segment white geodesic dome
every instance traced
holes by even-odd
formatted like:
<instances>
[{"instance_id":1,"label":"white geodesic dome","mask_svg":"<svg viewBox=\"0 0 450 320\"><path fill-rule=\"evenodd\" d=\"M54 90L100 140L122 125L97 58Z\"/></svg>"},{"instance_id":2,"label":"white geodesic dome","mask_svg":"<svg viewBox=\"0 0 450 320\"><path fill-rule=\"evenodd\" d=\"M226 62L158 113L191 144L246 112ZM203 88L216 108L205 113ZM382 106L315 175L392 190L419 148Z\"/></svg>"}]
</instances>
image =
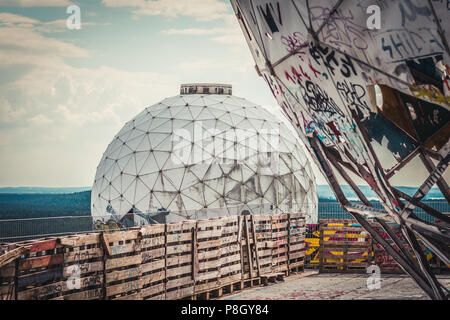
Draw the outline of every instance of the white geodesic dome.
<instances>
[{"instance_id":1,"label":"white geodesic dome","mask_svg":"<svg viewBox=\"0 0 450 320\"><path fill-rule=\"evenodd\" d=\"M108 146L97 168L91 196L91 211L96 228L113 227L126 227L157 222L167 222L239 214L246 210L253 214L303 211L310 222L317 217L317 192L314 174L299 141L286 126L263 108L248 101L231 95L231 85L218 90L217 86L211 90L181 90L182 94L164 100L145 109L123 127Z\"/></svg>"}]
</instances>

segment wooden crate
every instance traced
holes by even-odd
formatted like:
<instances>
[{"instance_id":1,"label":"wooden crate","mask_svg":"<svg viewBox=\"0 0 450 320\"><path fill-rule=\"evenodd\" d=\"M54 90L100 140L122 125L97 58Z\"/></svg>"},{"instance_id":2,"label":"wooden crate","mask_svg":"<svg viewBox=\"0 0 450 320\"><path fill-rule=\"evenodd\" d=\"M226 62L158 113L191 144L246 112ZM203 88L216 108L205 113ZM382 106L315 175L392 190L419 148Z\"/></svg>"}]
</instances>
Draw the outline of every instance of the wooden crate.
<instances>
[{"instance_id":1,"label":"wooden crate","mask_svg":"<svg viewBox=\"0 0 450 320\"><path fill-rule=\"evenodd\" d=\"M14 262L9 262L11 263L5 264L0 268L0 300L15 300L15 271L16 263Z\"/></svg>"},{"instance_id":2,"label":"wooden crate","mask_svg":"<svg viewBox=\"0 0 450 320\"><path fill-rule=\"evenodd\" d=\"M262 214L256 215L253 218L255 229L255 233L257 245L257 258L259 263L260 275L268 274L273 272L272 267L272 252L274 247L274 243L272 241L272 216L268 214Z\"/></svg>"},{"instance_id":3,"label":"wooden crate","mask_svg":"<svg viewBox=\"0 0 450 320\"><path fill-rule=\"evenodd\" d=\"M140 233L138 229L133 229L126 231L121 231L106 233L102 233L102 240L106 255L105 266L105 284L106 288L105 299L140 299L141 281L140 283L141 269L141 264L142 260L140 246Z\"/></svg>"},{"instance_id":4,"label":"wooden crate","mask_svg":"<svg viewBox=\"0 0 450 320\"><path fill-rule=\"evenodd\" d=\"M166 286L165 299L170 300L180 299L194 295L194 279L193 256L193 240L195 236L195 229L196 221L182 221L182 222L167 224L166 228Z\"/></svg>"},{"instance_id":5,"label":"wooden crate","mask_svg":"<svg viewBox=\"0 0 450 320\"><path fill-rule=\"evenodd\" d=\"M104 293L103 287L104 279L104 252L99 233L93 233L80 235L63 237L58 239L58 243L62 246L63 258L63 294L64 300L94 300L103 299Z\"/></svg>"},{"instance_id":6,"label":"wooden crate","mask_svg":"<svg viewBox=\"0 0 450 320\"><path fill-rule=\"evenodd\" d=\"M299 213L277 215L235 216L196 221L186 221L164 225L156 225L134 228L122 231L84 234L22 242L10 247L6 245L0 245L0 298L5 299L49 299L72 300L100 299L179 299L202 297L206 299L261 284L261 276L291 270L302 263L304 232L304 221ZM347 256L354 254L350 245L346 244Z\"/></svg>"},{"instance_id":7,"label":"wooden crate","mask_svg":"<svg viewBox=\"0 0 450 320\"><path fill-rule=\"evenodd\" d=\"M289 248L288 253L288 266L289 272L294 271L302 271L305 263L306 247L305 238L306 240L306 228L304 215L300 212L296 213L288 213L289 220L288 227L289 232L288 245Z\"/></svg>"},{"instance_id":8,"label":"wooden crate","mask_svg":"<svg viewBox=\"0 0 450 320\"><path fill-rule=\"evenodd\" d=\"M288 272L288 226L289 222L288 218L288 214L280 214L272 216L272 240L273 244L272 255L272 272Z\"/></svg>"},{"instance_id":9,"label":"wooden crate","mask_svg":"<svg viewBox=\"0 0 450 320\"><path fill-rule=\"evenodd\" d=\"M15 290L16 261L19 258L26 253L26 249L20 245L14 244L1 243L0 246L0 300L15 300L16 293Z\"/></svg>"},{"instance_id":10,"label":"wooden crate","mask_svg":"<svg viewBox=\"0 0 450 320\"><path fill-rule=\"evenodd\" d=\"M63 278L63 253L60 245L57 244L57 237L37 240L21 242L20 245L26 248L26 254L17 260L17 300L33 300L56 299L60 299L62 295L64 283Z\"/></svg>"},{"instance_id":11,"label":"wooden crate","mask_svg":"<svg viewBox=\"0 0 450 320\"><path fill-rule=\"evenodd\" d=\"M196 255L198 260L198 268L195 273L195 292L198 293L211 290L220 286L220 281L221 253L222 242L221 238L222 234L222 227L223 221L220 217L215 219L201 220L197 221L196 236L196 245L197 251Z\"/></svg>"},{"instance_id":12,"label":"wooden crate","mask_svg":"<svg viewBox=\"0 0 450 320\"><path fill-rule=\"evenodd\" d=\"M319 255L320 259L319 272L361 272L365 273L371 259L371 236L360 226L355 224L355 220L349 220L345 219L337 220L330 220L326 219L321 221L319 229L320 233L320 250Z\"/></svg>"},{"instance_id":13,"label":"wooden crate","mask_svg":"<svg viewBox=\"0 0 450 320\"><path fill-rule=\"evenodd\" d=\"M233 283L241 280L241 250L239 239L239 225L240 219L236 216L232 216L228 217L221 218L222 225L221 230L221 246L219 250L220 259L219 274L219 287L228 286ZM231 285L228 291L232 291L232 287Z\"/></svg>"},{"instance_id":14,"label":"wooden crate","mask_svg":"<svg viewBox=\"0 0 450 320\"><path fill-rule=\"evenodd\" d=\"M141 254L142 258L141 273L141 298L147 300L161 300L165 299L165 292L166 288L165 284L166 272L165 274L166 262L166 248L165 225L161 224L162 225L154 225L143 227L140 231L142 236L141 243Z\"/></svg>"},{"instance_id":15,"label":"wooden crate","mask_svg":"<svg viewBox=\"0 0 450 320\"><path fill-rule=\"evenodd\" d=\"M241 254L242 274L242 280L246 280L253 279L257 277L259 278L258 264L255 246L257 242L255 233L253 233L254 228L253 227L254 222L251 215L245 215L241 216L242 224Z\"/></svg>"}]
</instances>

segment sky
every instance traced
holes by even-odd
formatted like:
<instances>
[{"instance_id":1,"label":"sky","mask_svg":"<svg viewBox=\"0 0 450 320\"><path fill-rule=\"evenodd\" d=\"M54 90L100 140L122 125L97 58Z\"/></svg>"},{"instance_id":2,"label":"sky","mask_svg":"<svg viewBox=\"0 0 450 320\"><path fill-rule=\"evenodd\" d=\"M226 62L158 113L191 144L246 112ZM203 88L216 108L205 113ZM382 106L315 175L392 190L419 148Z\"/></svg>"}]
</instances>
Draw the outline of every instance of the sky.
<instances>
[{"instance_id":1,"label":"sky","mask_svg":"<svg viewBox=\"0 0 450 320\"><path fill-rule=\"evenodd\" d=\"M0 0L0 187L11 186L72 187L92 186L96 168L109 143L122 126L145 108L167 97L177 95L180 83L201 82L229 83L233 85L233 94L242 97L273 110L277 108L276 102L264 81L257 75L251 55L228 0L79 0ZM68 29L66 22L72 13L66 11L71 4L80 7L81 29ZM426 178L425 172L413 164L409 170L410 179L401 185L418 185ZM326 184L325 180L313 164L318 184Z\"/></svg>"},{"instance_id":2,"label":"sky","mask_svg":"<svg viewBox=\"0 0 450 320\"><path fill-rule=\"evenodd\" d=\"M181 1L99 0L72 1L64 0L0 0L0 186L92 186L96 168L108 144L124 124L146 107L179 93L179 84L189 82L216 82L233 84L233 94L258 104L275 107L276 102L263 80L256 74L253 61L229 2L216 0L185 0ZM66 12L67 7L74 4L80 7L81 29L68 30L66 22L71 14Z\"/></svg>"}]
</instances>

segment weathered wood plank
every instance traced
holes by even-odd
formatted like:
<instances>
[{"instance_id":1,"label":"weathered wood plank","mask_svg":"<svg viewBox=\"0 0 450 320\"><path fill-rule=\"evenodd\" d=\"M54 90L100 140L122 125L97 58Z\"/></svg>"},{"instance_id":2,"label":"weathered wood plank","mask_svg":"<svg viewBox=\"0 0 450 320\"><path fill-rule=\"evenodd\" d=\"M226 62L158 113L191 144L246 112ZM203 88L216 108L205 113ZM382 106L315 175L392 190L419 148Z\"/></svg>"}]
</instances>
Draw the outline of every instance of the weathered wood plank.
<instances>
[{"instance_id":1,"label":"weathered wood plank","mask_svg":"<svg viewBox=\"0 0 450 320\"><path fill-rule=\"evenodd\" d=\"M185 266L178 267L172 268L168 268L166 272L166 276L167 278L185 274L189 274L190 275L192 271L192 267L191 265L187 265Z\"/></svg>"},{"instance_id":2,"label":"weathered wood plank","mask_svg":"<svg viewBox=\"0 0 450 320\"><path fill-rule=\"evenodd\" d=\"M170 244L174 242L190 241L192 237L190 232L187 232L183 233L178 233L168 234L167 237L167 243Z\"/></svg>"},{"instance_id":3,"label":"weathered wood plank","mask_svg":"<svg viewBox=\"0 0 450 320\"><path fill-rule=\"evenodd\" d=\"M129 230L125 231L118 231L107 233L106 232L102 234L103 238L104 238L105 242L109 243L121 241L134 240L138 238L139 234L139 230Z\"/></svg>"},{"instance_id":4,"label":"weathered wood plank","mask_svg":"<svg viewBox=\"0 0 450 320\"><path fill-rule=\"evenodd\" d=\"M33 273L28 275L23 275L18 277L18 285L19 289L30 286L38 286L42 284L52 282L58 281L63 277L63 272L61 268L55 268Z\"/></svg>"},{"instance_id":5,"label":"weathered wood plank","mask_svg":"<svg viewBox=\"0 0 450 320\"><path fill-rule=\"evenodd\" d=\"M23 245L27 250L28 253L39 252L43 251L52 250L56 248L57 242L55 237L54 239L42 240L43 241L37 240L27 244L26 241Z\"/></svg>"},{"instance_id":6,"label":"weathered wood plank","mask_svg":"<svg viewBox=\"0 0 450 320\"><path fill-rule=\"evenodd\" d=\"M140 265L142 261L141 256L139 253L138 255L128 256L120 258L110 259L106 260L105 265L105 269L108 270L120 267L124 267L134 265Z\"/></svg>"},{"instance_id":7,"label":"weathered wood plank","mask_svg":"<svg viewBox=\"0 0 450 320\"><path fill-rule=\"evenodd\" d=\"M219 229L215 229L202 231L197 231L197 238L198 240L208 238L214 238L219 237L222 235L222 231L220 227Z\"/></svg>"},{"instance_id":8,"label":"weathered wood plank","mask_svg":"<svg viewBox=\"0 0 450 320\"><path fill-rule=\"evenodd\" d=\"M164 293L165 289L165 285L164 283L161 283L154 285L144 288L141 289L141 295L144 299L147 297L163 293L164 298L162 299L165 299L165 295Z\"/></svg>"},{"instance_id":9,"label":"weathered wood plank","mask_svg":"<svg viewBox=\"0 0 450 320\"><path fill-rule=\"evenodd\" d=\"M46 267L54 265L61 264L63 261L63 255L61 254L57 254L55 255L51 255L36 257L28 258L19 261L19 271L21 271L38 268Z\"/></svg>"},{"instance_id":10,"label":"weathered wood plank","mask_svg":"<svg viewBox=\"0 0 450 320\"><path fill-rule=\"evenodd\" d=\"M139 280L132 280L134 281L125 282L120 284L114 285L107 285L106 288L106 296L110 297L118 294L127 293L133 291L138 290L141 288Z\"/></svg>"},{"instance_id":11,"label":"weathered wood plank","mask_svg":"<svg viewBox=\"0 0 450 320\"><path fill-rule=\"evenodd\" d=\"M81 250L78 248L72 251L66 252L62 255L64 255L64 263L69 263L82 261L96 259L103 257L103 248L99 248L95 247L97 248L92 248Z\"/></svg>"},{"instance_id":12,"label":"weathered wood plank","mask_svg":"<svg viewBox=\"0 0 450 320\"><path fill-rule=\"evenodd\" d=\"M91 233L93 234L88 234L72 236L67 236L59 238L58 239L58 243L64 246L73 247L77 247L91 245L100 243L100 233Z\"/></svg>"},{"instance_id":13,"label":"weathered wood plank","mask_svg":"<svg viewBox=\"0 0 450 320\"><path fill-rule=\"evenodd\" d=\"M194 286L190 287L184 288L180 288L169 292L166 292L166 297L165 295L166 300L172 300L179 299L190 296L194 294Z\"/></svg>"},{"instance_id":14,"label":"weathered wood plank","mask_svg":"<svg viewBox=\"0 0 450 320\"><path fill-rule=\"evenodd\" d=\"M106 282L108 283L117 281L122 280L138 277L141 275L141 267L139 266L140 267L129 268L124 270L114 271L106 273Z\"/></svg>"},{"instance_id":15,"label":"weathered wood plank","mask_svg":"<svg viewBox=\"0 0 450 320\"><path fill-rule=\"evenodd\" d=\"M167 255L175 254L188 253L190 254L191 252L192 244L190 243L186 244L180 245L167 246L166 251L167 249Z\"/></svg>"},{"instance_id":16,"label":"weathered wood plank","mask_svg":"<svg viewBox=\"0 0 450 320\"><path fill-rule=\"evenodd\" d=\"M203 272L199 272L196 279L197 281L201 281L218 278L220 274L218 269L213 271Z\"/></svg>"},{"instance_id":17,"label":"weathered wood plank","mask_svg":"<svg viewBox=\"0 0 450 320\"><path fill-rule=\"evenodd\" d=\"M39 300L47 298L48 296L61 294L63 291L63 281L59 281L61 282L52 283L47 285L41 286L27 290L21 291L19 291L17 295L19 301L20 300Z\"/></svg>"},{"instance_id":18,"label":"weathered wood plank","mask_svg":"<svg viewBox=\"0 0 450 320\"><path fill-rule=\"evenodd\" d=\"M80 275L84 275L90 273L103 271L103 261L96 261L94 262L86 262L64 266L63 271L63 275L64 277L68 277L73 276L75 272L79 272Z\"/></svg>"},{"instance_id":19,"label":"weathered wood plank","mask_svg":"<svg viewBox=\"0 0 450 320\"><path fill-rule=\"evenodd\" d=\"M168 268L169 267L183 264L192 262L192 256L188 254L185 255L175 256L165 259L167 260L166 264Z\"/></svg>"},{"instance_id":20,"label":"weathered wood plank","mask_svg":"<svg viewBox=\"0 0 450 320\"><path fill-rule=\"evenodd\" d=\"M103 284L103 274L99 273L98 273L97 274L85 276L80 278L73 281L72 282L70 278L65 281L63 281L63 291L66 292L73 290L77 290L89 288L89 287L100 286Z\"/></svg>"},{"instance_id":21,"label":"weathered wood plank","mask_svg":"<svg viewBox=\"0 0 450 320\"><path fill-rule=\"evenodd\" d=\"M147 275L143 276L141 276L140 280L142 288L143 287L149 285L156 282L161 281L165 279L165 272L163 269L162 271L151 273Z\"/></svg>"},{"instance_id":22,"label":"weathered wood plank","mask_svg":"<svg viewBox=\"0 0 450 320\"><path fill-rule=\"evenodd\" d=\"M145 263L150 261L155 260L163 259L165 255L165 247L161 247L163 248L158 248L150 250L145 251L141 251L142 263Z\"/></svg>"},{"instance_id":23,"label":"weathered wood plank","mask_svg":"<svg viewBox=\"0 0 450 320\"><path fill-rule=\"evenodd\" d=\"M196 221L192 220L186 220L188 221L184 221L175 223L171 223L166 225L167 229L166 233L181 232L190 232L195 226Z\"/></svg>"},{"instance_id":24,"label":"weathered wood plank","mask_svg":"<svg viewBox=\"0 0 450 320\"><path fill-rule=\"evenodd\" d=\"M109 248L109 255L113 256L127 253L132 253L140 250L140 246L138 243L132 242L131 243L127 243L119 245L110 245Z\"/></svg>"},{"instance_id":25,"label":"weathered wood plank","mask_svg":"<svg viewBox=\"0 0 450 320\"><path fill-rule=\"evenodd\" d=\"M164 224L154 224L156 225L152 225L141 227L140 232L140 233L143 237L158 234L162 234L165 232L165 228Z\"/></svg>"},{"instance_id":26,"label":"weathered wood plank","mask_svg":"<svg viewBox=\"0 0 450 320\"><path fill-rule=\"evenodd\" d=\"M165 260L163 259L159 260L157 260L150 262L141 264L142 274L156 270L161 269L163 269L165 266Z\"/></svg>"},{"instance_id":27,"label":"weathered wood plank","mask_svg":"<svg viewBox=\"0 0 450 320\"><path fill-rule=\"evenodd\" d=\"M229 274L236 271L240 271L241 269L241 268L240 264L235 264L231 265L223 267L220 268L220 275L224 275Z\"/></svg>"},{"instance_id":28,"label":"weathered wood plank","mask_svg":"<svg viewBox=\"0 0 450 320\"><path fill-rule=\"evenodd\" d=\"M186 277L170 280L167 281L166 286L166 290L191 284L192 286L194 283L194 282L190 275L187 275Z\"/></svg>"},{"instance_id":29,"label":"weathered wood plank","mask_svg":"<svg viewBox=\"0 0 450 320\"><path fill-rule=\"evenodd\" d=\"M0 255L0 268L1 268L7 264L8 264L23 255L27 252L27 249L25 247L19 247L7 252L2 255Z\"/></svg>"},{"instance_id":30,"label":"weathered wood plank","mask_svg":"<svg viewBox=\"0 0 450 320\"><path fill-rule=\"evenodd\" d=\"M220 238L216 240L212 240L206 241L198 242L198 247L197 245L198 250L201 250L207 248L219 247L223 244L222 243Z\"/></svg>"}]
</instances>

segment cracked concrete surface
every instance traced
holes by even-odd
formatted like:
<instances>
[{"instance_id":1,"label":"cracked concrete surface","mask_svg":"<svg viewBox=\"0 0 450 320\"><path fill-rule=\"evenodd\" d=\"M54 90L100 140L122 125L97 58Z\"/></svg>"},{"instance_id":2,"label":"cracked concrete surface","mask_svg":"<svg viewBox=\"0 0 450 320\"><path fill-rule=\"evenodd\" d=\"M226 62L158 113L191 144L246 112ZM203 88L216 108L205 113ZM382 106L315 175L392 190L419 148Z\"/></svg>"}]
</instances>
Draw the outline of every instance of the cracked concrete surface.
<instances>
[{"instance_id":1,"label":"cracked concrete surface","mask_svg":"<svg viewBox=\"0 0 450 320\"><path fill-rule=\"evenodd\" d=\"M314 271L307 271L302 274L285 278L285 281L264 287L257 287L228 296L221 298L224 300L356 300L360 299L381 300L429 300L428 296L421 290L409 276L405 275L391 274L381 275L380 289L369 290L367 284L368 274L337 274L329 273L319 274ZM450 286L450 275L438 276L442 284L449 288Z\"/></svg>"}]
</instances>

